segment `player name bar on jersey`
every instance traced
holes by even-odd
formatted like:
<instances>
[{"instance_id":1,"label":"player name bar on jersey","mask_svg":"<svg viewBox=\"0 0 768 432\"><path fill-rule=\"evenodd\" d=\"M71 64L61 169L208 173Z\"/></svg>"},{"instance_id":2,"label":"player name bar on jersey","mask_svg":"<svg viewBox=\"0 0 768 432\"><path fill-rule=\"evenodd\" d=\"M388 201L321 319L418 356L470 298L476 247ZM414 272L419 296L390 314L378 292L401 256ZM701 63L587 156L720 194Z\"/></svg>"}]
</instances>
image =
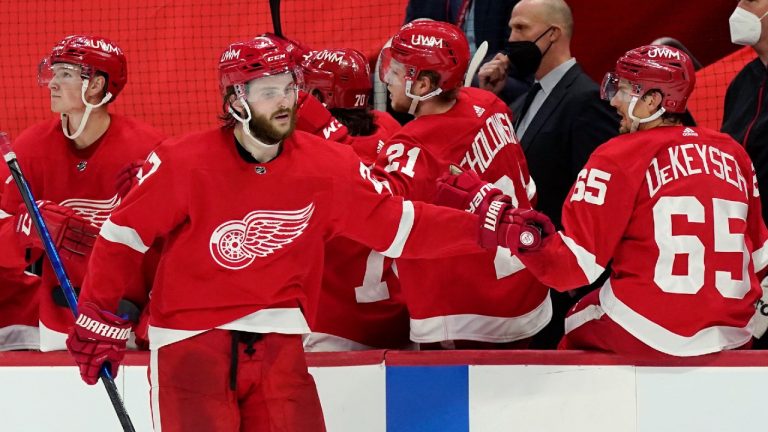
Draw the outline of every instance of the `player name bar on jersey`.
<instances>
[{"instance_id":1,"label":"player name bar on jersey","mask_svg":"<svg viewBox=\"0 0 768 432\"><path fill-rule=\"evenodd\" d=\"M505 146L516 142L513 132L513 124L507 113L496 113L488 117L485 122L485 127L476 134L470 149L466 153L459 166L465 170L471 169L481 174L490 166L497 153Z\"/></svg>"},{"instance_id":2,"label":"player name bar on jersey","mask_svg":"<svg viewBox=\"0 0 768 432\"><path fill-rule=\"evenodd\" d=\"M688 143L667 148L668 154L653 159L646 173L646 178L648 185L650 198L654 196L663 186L680 178L698 174L712 175L732 185L742 192L748 193L747 182L734 157L730 154L705 144L694 144Z\"/></svg>"}]
</instances>

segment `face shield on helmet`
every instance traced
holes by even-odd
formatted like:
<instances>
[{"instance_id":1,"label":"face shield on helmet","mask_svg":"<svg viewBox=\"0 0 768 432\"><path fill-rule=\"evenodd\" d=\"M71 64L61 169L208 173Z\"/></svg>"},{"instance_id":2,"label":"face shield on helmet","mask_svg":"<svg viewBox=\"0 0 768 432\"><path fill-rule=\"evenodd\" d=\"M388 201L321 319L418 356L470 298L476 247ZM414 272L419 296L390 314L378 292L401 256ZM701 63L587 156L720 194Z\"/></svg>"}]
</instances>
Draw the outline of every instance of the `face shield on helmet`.
<instances>
[{"instance_id":1,"label":"face shield on helmet","mask_svg":"<svg viewBox=\"0 0 768 432\"><path fill-rule=\"evenodd\" d=\"M634 85L625 80L623 87L621 79L618 75L612 72L608 72L604 77L600 89L600 95L601 99L610 102L616 97L622 103L631 101L632 96L642 97L642 89L640 86Z\"/></svg>"},{"instance_id":2,"label":"face shield on helmet","mask_svg":"<svg viewBox=\"0 0 768 432\"><path fill-rule=\"evenodd\" d=\"M614 73L608 71L605 75L601 84L600 91L600 95L601 99L610 102L614 97L618 91L619 79Z\"/></svg>"},{"instance_id":3,"label":"face shield on helmet","mask_svg":"<svg viewBox=\"0 0 768 432\"><path fill-rule=\"evenodd\" d=\"M44 58L38 65L38 73L37 78L39 87L47 87L53 81L64 86L76 86L80 88L82 84L84 74L87 78L88 74L84 72L82 66L65 63L50 64L48 58Z\"/></svg>"},{"instance_id":4,"label":"face shield on helmet","mask_svg":"<svg viewBox=\"0 0 768 432\"><path fill-rule=\"evenodd\" d=\"M275 103L285 98L287 106L294 106L298 98L299 85L297 84L293 73L287 72L279 74L266 76L252 80L239 87L242 92L242 97L250 104L257 105Z\"/></svg>"},{"instance_id":5,"label":"face shield on helmet","mask_svg":"<svg viewBox=\"0 0 768 432\"><path fill-rule=\"evenodd\" d=\"M391 48L388 47L381 50L379 57L379 62L380 66L379 71L379 77L382 82L386 84L394 84L402 82L406 79L406 66L394 59L392 56Z\"/></svg>"}]
</instances>

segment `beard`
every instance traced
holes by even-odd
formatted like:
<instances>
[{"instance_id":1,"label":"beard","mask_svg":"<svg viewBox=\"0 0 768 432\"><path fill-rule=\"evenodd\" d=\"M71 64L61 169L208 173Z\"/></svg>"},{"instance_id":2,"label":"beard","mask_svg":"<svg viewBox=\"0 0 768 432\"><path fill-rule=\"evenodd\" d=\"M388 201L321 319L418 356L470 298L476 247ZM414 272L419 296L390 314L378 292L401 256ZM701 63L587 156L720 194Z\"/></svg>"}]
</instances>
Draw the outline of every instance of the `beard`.
<instances>
[{"instance_id":1,"label":"beard","mask_svg":"<svg viewBox=\"0 0 768 432\"><path fill-rule=\"evenodd\" d=\"M273 145L280 142L292 134L296 125L296 106L279 110L271 114L269 117L257 114L252 112L252 118L249 123L251 134L258 139L266 144ZM290 117L290 123L288 129L283 132L270 122L276 117L287 113Z\"/></svg>"}]
</instances>

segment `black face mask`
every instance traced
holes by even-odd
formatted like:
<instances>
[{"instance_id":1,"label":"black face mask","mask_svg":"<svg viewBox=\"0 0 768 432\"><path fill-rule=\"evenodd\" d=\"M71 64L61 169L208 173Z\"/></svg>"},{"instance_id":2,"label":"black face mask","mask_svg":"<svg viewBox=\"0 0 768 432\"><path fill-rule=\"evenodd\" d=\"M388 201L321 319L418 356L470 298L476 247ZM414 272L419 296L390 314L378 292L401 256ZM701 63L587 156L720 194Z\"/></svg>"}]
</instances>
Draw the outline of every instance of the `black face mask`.
<instances>
[{"instance_id":1,"label":"black face mask","mask_svg":"<svg viewBox=\"0 0 768 432\"><path fill-rule=\"evenodd\" d=\"M543 54L535 43L555 27L550 27L533 41L520 41L508 42L504 52L507 56L517 72L517 75L524 77L534 74L539 67L544 56L549 50L552 44L549 45Z\"/></svg>"}]
</instances>

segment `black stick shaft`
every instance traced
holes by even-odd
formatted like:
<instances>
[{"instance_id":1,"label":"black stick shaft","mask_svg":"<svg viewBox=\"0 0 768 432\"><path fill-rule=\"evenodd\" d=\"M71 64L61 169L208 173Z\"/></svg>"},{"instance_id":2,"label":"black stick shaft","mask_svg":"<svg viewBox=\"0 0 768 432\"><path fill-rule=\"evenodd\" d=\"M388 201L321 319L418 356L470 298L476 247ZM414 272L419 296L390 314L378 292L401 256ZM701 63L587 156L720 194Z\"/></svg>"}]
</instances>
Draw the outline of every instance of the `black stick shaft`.
<instances>
[{"instance_id":1,"label":"black stick shaft","mask_svg":"<svg viewBox=\"0 0 768 432\"><path fill-rule=\"evenodd\" d=\"M281 22L280 5L280 0L269 0L269 4L271 13L274 34L278 36L283 37Z\"/></svg>"}]
</instances>

